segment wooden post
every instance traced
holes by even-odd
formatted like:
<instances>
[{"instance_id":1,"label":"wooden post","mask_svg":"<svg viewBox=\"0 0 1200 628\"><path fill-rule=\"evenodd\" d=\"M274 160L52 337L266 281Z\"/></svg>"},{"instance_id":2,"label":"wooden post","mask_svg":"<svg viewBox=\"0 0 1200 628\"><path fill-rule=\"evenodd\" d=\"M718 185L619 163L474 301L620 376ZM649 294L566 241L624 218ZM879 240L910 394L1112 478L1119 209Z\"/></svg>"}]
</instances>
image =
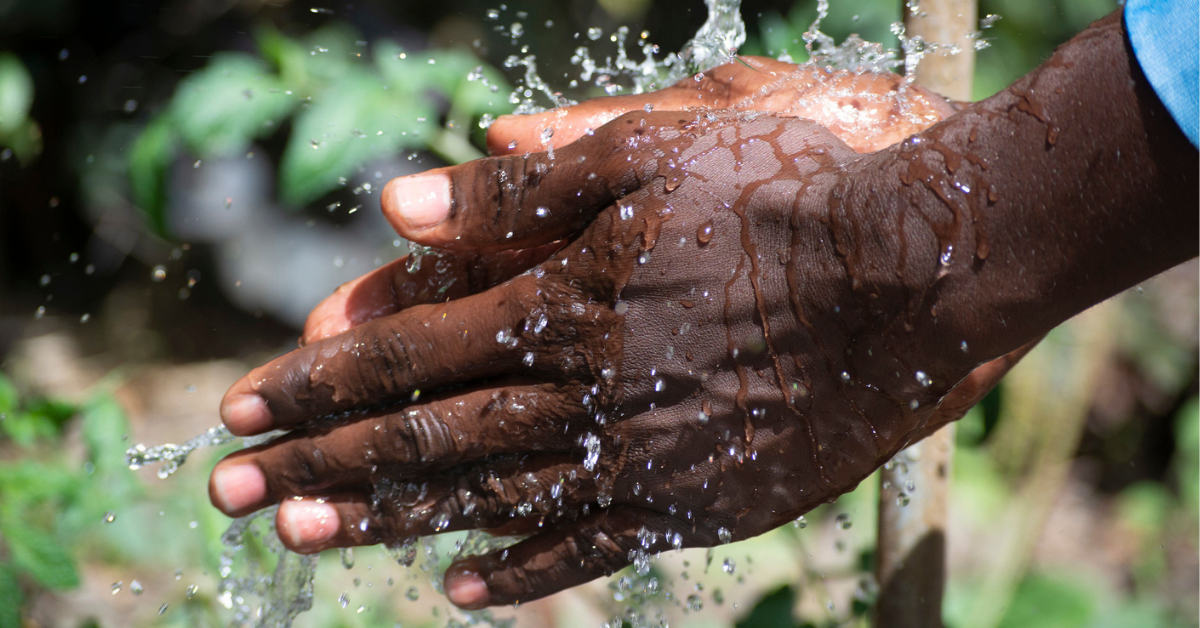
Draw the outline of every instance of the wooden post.
<instances>
[{"instance_id":1,"label":"wooden post","mask_svg":"<svg viewBox=\"0 0 1200 628\"><path fill-rule=\"evenodd\" d=\"M946 574L946 542L947 496L954 442L954 425L950 424L926 439L899 453L881 473L877 555L877 576L880 592L875 611L875 628L939 628L943 625L941 611ZM961 49L957 54L948 55L935 52L924 57L916 68L916 82L952 100L970 102L975 58L974 42L969 34L977 30L977 0L919 0L908 0L903 8L907 36L942 45L955 44Z\"/></svg>"}]
</instances>

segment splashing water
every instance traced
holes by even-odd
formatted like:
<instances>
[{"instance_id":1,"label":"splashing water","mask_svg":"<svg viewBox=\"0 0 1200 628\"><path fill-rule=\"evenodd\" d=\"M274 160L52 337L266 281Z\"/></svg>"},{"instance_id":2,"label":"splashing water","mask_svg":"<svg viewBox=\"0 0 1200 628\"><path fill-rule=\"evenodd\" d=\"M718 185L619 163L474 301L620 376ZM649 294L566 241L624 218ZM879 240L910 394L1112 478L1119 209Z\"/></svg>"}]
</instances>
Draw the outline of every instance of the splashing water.
<instances>
[{"instance_id":1,"label":"splashing water","mask_svg":"<svg viewBox=\"0 0 1200 628\"><path fill-rule=\"evenodd\" d=\"M177 471L192 452L200 448L224 445L237 439L223 425L212 428L180 445L174 444L166 444L147 448L143 443L126 450L126 463L131 470L137 470L148 464L159 462L164 462L157 472L158 478L165 479Z\"/></svg>"},{"instance_id":2,"label":"splashing water","mask_svg":"<svg viewBox=\"0 0 1200 628\"><path fill-rule=\"evenodd\" d=\"M740 0L705 0L708 11L708 18L695 35L683 48L672 67L671 76L674 81L689 75L704 71L728 62L733 58L746 39L746 29L740 13Z\"/></svg>"}]
</instances>

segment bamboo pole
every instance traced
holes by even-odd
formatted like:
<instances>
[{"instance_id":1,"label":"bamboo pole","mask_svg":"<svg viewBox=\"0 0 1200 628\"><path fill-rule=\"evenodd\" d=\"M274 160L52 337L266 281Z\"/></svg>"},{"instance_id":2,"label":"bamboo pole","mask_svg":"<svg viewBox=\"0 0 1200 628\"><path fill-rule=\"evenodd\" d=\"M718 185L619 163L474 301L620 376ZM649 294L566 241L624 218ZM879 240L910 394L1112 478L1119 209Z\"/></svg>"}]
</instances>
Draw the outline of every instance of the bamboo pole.
<instances>
[{"instance_id":1,"label":"bamboo pole","mask_svg":"<svg viewBox=\"0 0 1200 628\"><path fill-rule=\"evenodd\" d=\"M943 625L941 611L946 575L946 543L947 497L954 442L954 425L950 424L924 440L899 453L881 472L876 573L880 588L875 614L875 628L939 628ZM971 97L975 52L970 34L977 29L977 0L913 0L908 0L903 8L907 36L942 45L956 44L960 52L949 55L934 53L925 57L916 68L915 81L955 101L969 101Z\"/></svg>"}]
</instances>

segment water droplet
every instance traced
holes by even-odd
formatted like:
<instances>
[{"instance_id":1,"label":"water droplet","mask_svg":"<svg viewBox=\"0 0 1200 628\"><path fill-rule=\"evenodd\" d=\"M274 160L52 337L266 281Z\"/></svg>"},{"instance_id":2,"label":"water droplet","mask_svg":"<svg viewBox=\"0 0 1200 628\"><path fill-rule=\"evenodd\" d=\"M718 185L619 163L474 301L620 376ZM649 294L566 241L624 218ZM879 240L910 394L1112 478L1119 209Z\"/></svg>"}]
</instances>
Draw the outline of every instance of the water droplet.
<instances>
[{"instance_id":1,"label":"water droplet","mask_svg":"<svg viewBox=\"0 0 1200 628\"><path fill-rule=\"evenodd\" d=\"M187 586L185 591L185 595L187 599L191 599L195 596L198 591L198 586L194 584Z\"/></svg>"},{"instance_id":2,"label":"water droplet","mask_svg":"<svg viewBox=\"0 0 1200 628\"><path fill-rule=\"evenodd\" d=\"M162 282L166 277L167 273L166 266L160 264L153 267L152 274L152 280L156 282Z\"/></svg>"},{"instance_id":3,"label":"water droplet","mask_svg":"<svg viewBox=\"0 0 1200 628\"><path fill-rule=\"evenodd\" d=\"M341 564L346 570L352 569L355 563L355 558L353 548L340 548L339 553L340 551Z\"/></svg>"},{"instance_id":4,"label":"water droplet","mask_svg":"<svg viewBox=\"0 0 1200 628\"><path fill-rule=\"evenodd\" d=\"M657 392L662 392L665 388L665 381L661 378L657 378L655 381L654 390Z\"/></svg>"},{"instance_id":5,"label":"water droplet","mask_svg":"<svg viewBox=\"0 0 1200 628\"><path fill-rule=\"evenodd\" d=\"M586 454L583 463L586 470L590 472L595 470L600 454L600 439L594 434L589 433L585 436L584 443Z\"/></svg>"},{"instance_id":6,"label":"water droplet","mask_svg":"<svg viewBox=\"0 0 1200 628\"><path fill-rule=\"evenodd\" d=\"M622 201L618 201L619 215L622 220L628 220L634 217L634 209L632 205L626 201L620 200Z\"/></svg>"},{"instance_id":7,"label":"water droplet","mask_svg":"<svg viewBox=\"0 0 1200 628\"><path fill-rule=\"evenodd\" d=\"M602 36L603 33L601 29L597 27L592 27L587 29L587 36L590 40L595 41L599 40Z\"/></svg>"},{"instance_id":8,"label":"water droplet","mask_svg":"<svg viewBox=\"0 0 1200 628\"><path fill-rule=\"evenodd\" d=\"M79 319L81 324L85 324L89 322L90 318L90 313L85 313L81 315L80 319Z\"/></svg>"},{"instance_id":9,"label":"water droplet","mask_svg":"<svg viewBox=\"0 0 1200 628\"><path fill-rule=\"evenodd\" d=\"M846 513L840 513L835 518L835 525L842 530L849 530L852 526L852 521L850 515Z\"/></svg>"},{"instance_id":10,"label":"water droplet","mask_svg":"<svg viewBox=\"0 0 1200 628\"><path fill-rule=\"evenodd\" d=\"M717 532L719 541L723 544L729 544L732 540L732 532L724 527L720 527Z\"/></svg>"},{"instance_id":11,"label":"water droplet","mask_svg":"<svg viewBox=\"0 0 1200 628\"><path fill-rule=\"evenodd\" d=\"M534 353L530 351L531 352L526 352L522 360L523 364L527 367L531 367L534 363L535 357Z\"/></svg>"},{"instance_id":12,"label":"water droplet","mask_svg":"<svg viewBox=\"0 0 1200 628\"><path fill-rule=\"evenodd\" d=\"M536 216L544 218L549 215L549 209L544 206L538 206L535 211Z\"/></svg>"},{"instance_id":13,"label":"water droplet","mask_svg":"<svg viewBox=\"0 0 1200 628\"><path fill-rule=\"evenodd\" d=\"M931 379L928 376L924 371L916 371L915 376L917 382L923 387L929 387L932 383Z\"/></svg>"},{"instance_id":14,"label":"water droplet","mask_svg":"<svg viewBox=\"0 0 1200 628\"><path fill-rule=\"evenodd\" d=\"M629 308L629 302L621 300L623 301L617 301L614 305L614 312L619 315L625 315Z\"/></svg>"},{"instance_id":15,"label":"water droplet","mask_svg":"<svg viewBox=\"0 0 1200 628\"><path fill-rule=\"evenodd\" d=\"M963 353L967 353L968 351L968 345L967 343L964 339L960 344L960 348Z\"/></svg>"},{"instance_id":16,"label":"water droplet","mask_svg":"<svg viewBox=\"0 0 1200 628\"><path fill-rule=\"evenodd\" d=\"M344 592L338 597L338 602L341 608L345 609L348 605L349 601L348 592Z\"/></svg>"},{"instance_id":17,"label":"water droplet","mask_svg":"<svg viewBox=\"0 0 1200 628\"><path fill-rule=\"evenodd\" d=\"M130 591L135 595L140 595L144 592L144 588L142 584L137 580L133 580L130 584Z\"/></svg>"},{"instance_id":18,"label":"water droplet","mask_svg":"<svg viewBox=\"0 0 1200 628\"><path fill-rule=\"evenodd\" d=\"M168 603L164 603L159 607L158 611L158 615L164 615L168 609L169 604Z\"/></svg>"},{"instance_id":19,"label":"water droplet","mask_svg":"<svg viewBox=\"0 0 1200 628\"><path fill-rule=\"evenodd\" d=\"M103 523L114 523L116 516L112 511L107 511L103 518Z\"/></svg>"},{"instance_id":20,"label":"water droplet","mask_svg":"<svg viewBox=\"0 0 1200 628\"><path fill-rule=\"evenodd\" d=\"M416 602L417 598L421 597L421 592L415 587L409 587L404 593L404 597L408 598L412 602Z\"/></svg>"},{"instance_id":21,"label":"water droplet","mask_svg":"<svg viewBox=\"0 0 1200 628\"><path fill-rule=\"evenodd\" d=\"M432 527L436 532L440 532L446 529L450 524L450 517L448 513L442 512L435 516L431 522Z\"/></svg>"},{"instance_id":22,"label":"water droplet","mask_svg":"<svg viewBox=\"0 0 1200 628\"><path fill-rule=\"evenodd\" d=\"M722 565L722 570L727 574L733 574L736 569L736 564L731 558L726 558Z\"/></svg>"},{"instance_id":23,"label":"water droplet","mask_svg":"<svg viewBox=\"0 0 1200 628\"><path fill-rule=\"evenodd\" d=\"M707 244L712 240L713 234L713 224L711 220L701 224L697 231L697 239L701 245Z\"/></svg>"},{"instance_id":24,"label":"water droplet","mask_svg":"<svg viewBox=\"0 0 1200 628\"><path fill-rule=\"evenodd\" d=\"M116 581L111 586L111 592L114 596L121 591L123 585L123 581Z\"/></svg>"},{"instance_id":25,"label":"water droplet","mask_svg":"<svg viewBox=\"0 0 1200 628\"><path fill-rule=\"evenodd\" d=\"M806 528L808 524L806 518L803 516L799 516L793 523L794 527L799 528L797 529L802 529Z\"/></svg>"}]
</instances>

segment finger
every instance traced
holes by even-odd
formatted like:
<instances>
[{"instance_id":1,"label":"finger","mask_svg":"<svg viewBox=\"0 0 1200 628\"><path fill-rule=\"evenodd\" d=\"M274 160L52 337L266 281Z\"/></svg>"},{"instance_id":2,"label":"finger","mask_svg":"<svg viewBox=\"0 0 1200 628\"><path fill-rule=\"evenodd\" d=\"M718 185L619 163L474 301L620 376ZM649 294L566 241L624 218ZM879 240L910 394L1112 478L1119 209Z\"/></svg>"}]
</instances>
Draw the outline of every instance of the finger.
<instances>
[{"instance_id":1,"label":"finger","mask_svg":"<svg viewBox=\"0 0 1200 628\"><path fill-rule=\"evenodd\" d=\"M578 323L610 324L617 315L602 305L568 306L571 297L533 275L522 275L483 294L467 296L447 303L414 306L397 314L363 324L337 336L309 344L253 370L227 390L220 409L223 421L233 434L246 435L291 428L303 422L345 412L366 410L416 400L422 391L513 373L524 373L554 381L595 381L599 376L603 338L577 343Z\"/></svg>"},{"instance_id":2,"label":"finger","mask_svg":"<svg viewBox=\"0 0 1200 628\"><path fill-rule=\"evenodd\" d=\"M490 251L530 247L566 237L584 226L596 213L656 176L665 177L675 165L672 150L690 144L706 121L693 114L640 111L613 120L592 135L552 153L536 153L487 158L389 181L382 195L383 213L399 234L413 241L442 249Z\"/></svg>"},{"instance_id":3,"label":"finger","mask_svg":"<svg viewBox=\"0 0 1200 628\"><path fill-rule=\"evenodd\" d=\"M392 544L417 536L469 529L490 529L533 517L548 521L557 521L574 516L584 504L596 499L595 483L576 455L543 454L535 457L510 457L462 467L412 483L396 482L374 492L338 493L331 497L291 499L282 502L277 518L277 529L281 539L288 548L301 553L311 553L334 547L348 547L383 543Z\"/></svg>"},{"instance_id":4,"label":"finger","mask_svg":"<svg viewBox=\"0 0 1200 628\"><path fill-rule=\"evenodd\" d=\"M661 513L630 506L615 506L574 522L562 523L502 551L460 560L447 569L444 582L447 596L452 603L464 609L479 609L489 606L528 602L612 573L632 563L634 559L672 549L712 544L717 541L704 531L696 531Z\"/></svg>"},{"instance_id":5,"label":"finger","mask_svg":"<svg viewBox=\"0 0 1200 628\"><path fill-rule=\"evenodd\" d=\"M301 340L302 345L339 334L365 322L393 314L414 305L446 301L481 292L537 265L559 249L562 243L551 243L529 249L491 253L437 251L426 254L419 263L411 263L411 256L403 257L342 285L329 297L316 306L309 314Z\"/></svg>"},{"instance_id":6,"label":"finger","mask_svg":"<svg viewBox=\"0 0 1200 628\"><path fill-rule=\"evenodd\" d=\"M410 478L499 454L545 451L567 451L574 448L575 435L564 429L572 420L585 415L578 388L541 385L485 388L435 399L394 412L368 415L351 423L320 431L307 430L295 432L273 442L235 452L218 463L210 476L209 491L212 502L228 516L239 517L290 497L360 489L381 478Z\"/></svg>"},{"instance_id":7,"label":"finger","mask_svg":"<svg viewBox=\"0 0 1200 628\"><path fill-rule=\"evenodd\" d=\"M739 59L655 91L634 95L621 95L591 99L578 104L536 114L500 116L488 129L487 142L489 152L494 155L529 153L561 148L625 113L644 111L680 111L697 108L718 109L733 109L766 86L784 77L798 76L812 83L811 73L798 75L796 65L762 57L739 57ZM797 91L793 88L787 92L794 98Z\"/></svg>"}]
</instances>

